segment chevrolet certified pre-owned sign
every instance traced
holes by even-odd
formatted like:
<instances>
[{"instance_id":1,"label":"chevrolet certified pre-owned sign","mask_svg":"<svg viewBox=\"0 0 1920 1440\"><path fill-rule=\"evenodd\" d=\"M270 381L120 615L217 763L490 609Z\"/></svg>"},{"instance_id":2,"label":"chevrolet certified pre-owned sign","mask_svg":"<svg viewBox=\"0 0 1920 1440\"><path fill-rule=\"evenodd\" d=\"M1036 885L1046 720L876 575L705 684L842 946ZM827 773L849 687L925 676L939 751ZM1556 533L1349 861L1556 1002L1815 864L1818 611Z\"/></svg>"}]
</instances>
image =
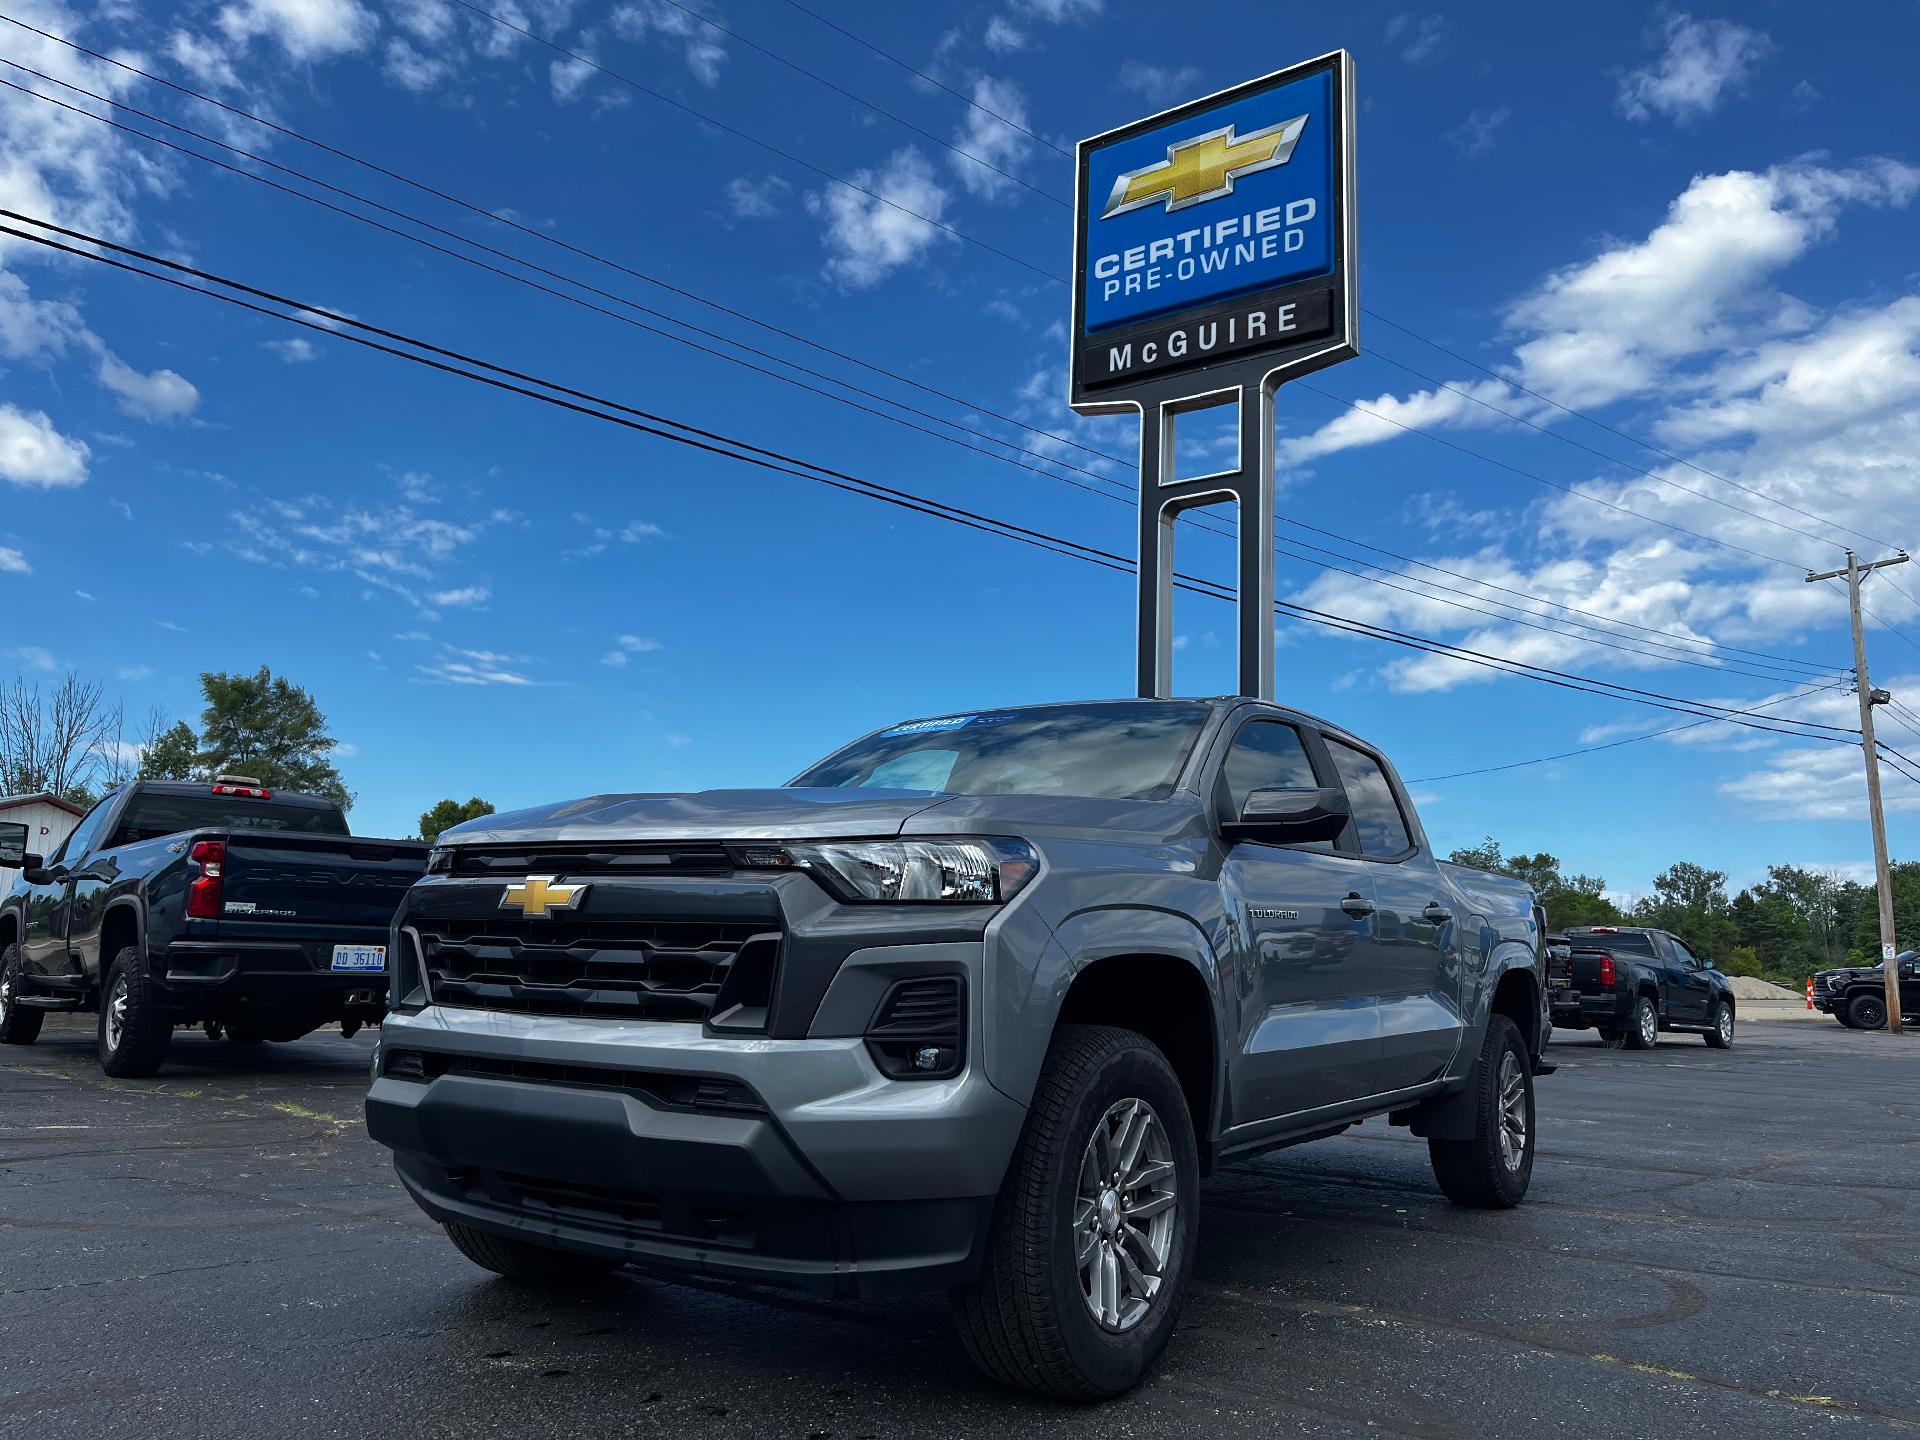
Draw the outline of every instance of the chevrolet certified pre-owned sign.
<instances>
[{"instance_id":1,"label":"chevrolet certified pre-owned sign","mask_svg":"<svg viewBox=\"0 0 1920 1440\"><path fill-rule=\"evenodd\" d=\"M1080 144L1076 232L1073 400L1077 404L1135 381L1158 379L1232 359L1290 350L1346 333L1351 263L1349 65L1338 53L1135 123Z\"/></svg>"}]
</instances>

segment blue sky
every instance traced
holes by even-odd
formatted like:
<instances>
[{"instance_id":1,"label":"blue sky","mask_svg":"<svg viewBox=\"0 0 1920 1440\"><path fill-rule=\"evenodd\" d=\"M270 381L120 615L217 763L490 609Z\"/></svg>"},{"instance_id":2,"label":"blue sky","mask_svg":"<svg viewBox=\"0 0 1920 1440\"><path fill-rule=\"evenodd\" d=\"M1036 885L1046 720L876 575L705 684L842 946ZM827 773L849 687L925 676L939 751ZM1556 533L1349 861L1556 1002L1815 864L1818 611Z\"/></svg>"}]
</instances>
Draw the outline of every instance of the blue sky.
<instances>
[{"instance_id":1,"label":"blue sky","mask_svg":"<svg viewBox=\"0 0 1920 1440\"><path fill-rule=\"evenodd\" d=\"M1795 567L1840 565L1846 527L1898 545L1920 533L1920 329L1911 7L1876 8L1869 36L1788 4L1710 9L1195 5L1180 12L1103 0L811 7L952 89L920 80L783 0L700 1L728 35L667 0L504 0L498 13L658 92L647 95L444 0L226 0L184 5L6 0L5 12L271 118L572 244L957 397L959 404L846 364L2 24L0 55L223 139L449 229L958 423L955 435L1036 468L1002 464L502 279L11 90L0 91L0 197L6 207L139 246L488 358L972 508L1130 553L1126 467L1069 446L1130 455L1134 421L1072 418L1063 401L1067 269L1074 139L1343 44L1358 61L1362 303L1488 369L1478 369L1368 317L1360 358L1280 397L1281 514L1335 535L1294 535L1386 567L1365 579L1282 557L1281 593L1301 603L1574 673L1835 726L1855 723L1845 688L1784 702L1805 666L1849 665L1843 598ZM956 709L1129 692L1133 622L1128 578L568 415L5 238L0 266L0 673L100 676L131 713L198 717L197 672L269 665L313 691L340 738L359 831L403 834L434 799L478 793L505 807L584 792L775 783L874 723ZM1490 833L1635 891L1680 857L1750 880L1776 860L1861 870L1869 855L1857 751L1716 725L1495 775L1430 779L1665 729L1684 718L1283 622L1278 692L1387 746L1443 849ZM1228 606L1181 596L1176 681L1185 694L1232 689ZM1875 683L1914 696L1920 623L1912 600L1871 581ZM1613 640L1676 637L1651 656L1602 647L1518 592L1589 612ZM1894 852L1916 854L1920 787L1888 775ZM1545 630L1449 606L1421 577L1518 605ZM1231 580L1227 541L1188 533L1182 567ZM1549 406L1539 395L1660 446L1665 457ZM1343 399L1435 434L1472 455L1344 407ZM2 66L0 77L105 108ZM1411 571L1387 550L1474 578ZM1885 739L1920 746L1891 716Z\"/></svg>"}]
</instances>

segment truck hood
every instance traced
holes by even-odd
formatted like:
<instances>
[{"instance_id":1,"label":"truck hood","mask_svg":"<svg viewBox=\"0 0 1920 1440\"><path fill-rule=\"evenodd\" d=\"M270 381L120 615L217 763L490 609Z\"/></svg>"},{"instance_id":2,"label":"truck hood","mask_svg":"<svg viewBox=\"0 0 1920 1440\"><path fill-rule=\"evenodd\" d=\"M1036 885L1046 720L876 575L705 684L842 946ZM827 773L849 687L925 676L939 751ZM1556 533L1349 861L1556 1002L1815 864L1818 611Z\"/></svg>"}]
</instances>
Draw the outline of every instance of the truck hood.
<instances>
[{"instance_id":1,"label":"truck hood","mask_svg":"<svg viewBox=\"0 0 1920 1440\"><path fill-rule=\"evenodd\" d=\"M878 838L899 835L911 818L954 798L918 790L779 788L648 794L601 795L476 819L444 831L439 843L460 845L623 841Z\"/></svg>"}]
</instances>

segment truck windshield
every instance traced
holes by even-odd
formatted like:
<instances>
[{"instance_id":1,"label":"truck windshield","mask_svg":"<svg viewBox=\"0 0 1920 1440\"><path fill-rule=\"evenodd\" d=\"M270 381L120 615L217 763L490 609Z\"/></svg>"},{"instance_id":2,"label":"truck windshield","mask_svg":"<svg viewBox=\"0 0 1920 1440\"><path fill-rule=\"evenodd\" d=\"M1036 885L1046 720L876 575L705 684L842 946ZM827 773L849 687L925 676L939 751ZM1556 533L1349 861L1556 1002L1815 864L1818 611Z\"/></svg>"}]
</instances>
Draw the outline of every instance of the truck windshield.
<instances>
[{"instance_id":1,"label":"truck windshield","mask_svg":"<svg viewBox=\"0 0 1920 1440\"><path fill-rule=\"evenodd\" d=\"M1171 791L1208 715L1207 706L1190 702L1142 701L983 712L915 721L890 727L834 753L791 782L792 786L898 788L967 795L1046 795L1135 800L1164 798Z\"/></svg>"},{"instance_id":2,"label":"truck windshield","mask_svg":"<svg viewBox=\"0 0 1920 1440\"><path fill-rule=\"evenodd\" d=\"M228 796L142 792L134 797L113 838L114 845L132 844L188 830L231 830L258 829L330 835L349 834L344 816L337 808L298 805Z\"/></svg>"}]
</instances>

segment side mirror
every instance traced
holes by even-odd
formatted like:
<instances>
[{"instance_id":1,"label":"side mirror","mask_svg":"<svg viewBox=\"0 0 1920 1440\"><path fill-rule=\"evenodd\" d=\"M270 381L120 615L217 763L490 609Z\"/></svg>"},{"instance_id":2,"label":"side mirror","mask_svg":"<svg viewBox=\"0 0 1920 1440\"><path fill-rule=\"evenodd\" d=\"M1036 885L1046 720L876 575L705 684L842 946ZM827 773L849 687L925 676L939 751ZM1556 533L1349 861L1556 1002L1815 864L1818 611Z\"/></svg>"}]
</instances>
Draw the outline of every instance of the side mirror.
<instances>
[{"instance_id":1,"label":"side mirror","mask_svg":"<svg viewBox=\"0 0 1920 1440\"><path fill-rule=\"evenodd\" d=\"M1715 962L1710 959L1703 961L1703 968L1707 970L1714 970L1716 966Z\"/></svg>"},{"instance_id":2,"label":"side mirror","mask_svg":"<svg viewBox=\"0 0 1920 1440\"><path fill-rule=\"evenodd\" d=\"M24 868L28 858L26 847L30 829L25 823L9 822L0 822L0 867L13 868Z\"/></svg>"},{"instance_id":3,"label":"side mirror","mask_svg":"<svg viewBox=\"0 0 1920 1440\"><path fill-rule=\"evenodd\" d=\"M1274 844L1297 844L1338 838L1352 817L1346 792L1338 787L1257 790L1250 792L1241 815L1222 826L1226 838L1251 840Z\"/></svg>"}]
</instances>

